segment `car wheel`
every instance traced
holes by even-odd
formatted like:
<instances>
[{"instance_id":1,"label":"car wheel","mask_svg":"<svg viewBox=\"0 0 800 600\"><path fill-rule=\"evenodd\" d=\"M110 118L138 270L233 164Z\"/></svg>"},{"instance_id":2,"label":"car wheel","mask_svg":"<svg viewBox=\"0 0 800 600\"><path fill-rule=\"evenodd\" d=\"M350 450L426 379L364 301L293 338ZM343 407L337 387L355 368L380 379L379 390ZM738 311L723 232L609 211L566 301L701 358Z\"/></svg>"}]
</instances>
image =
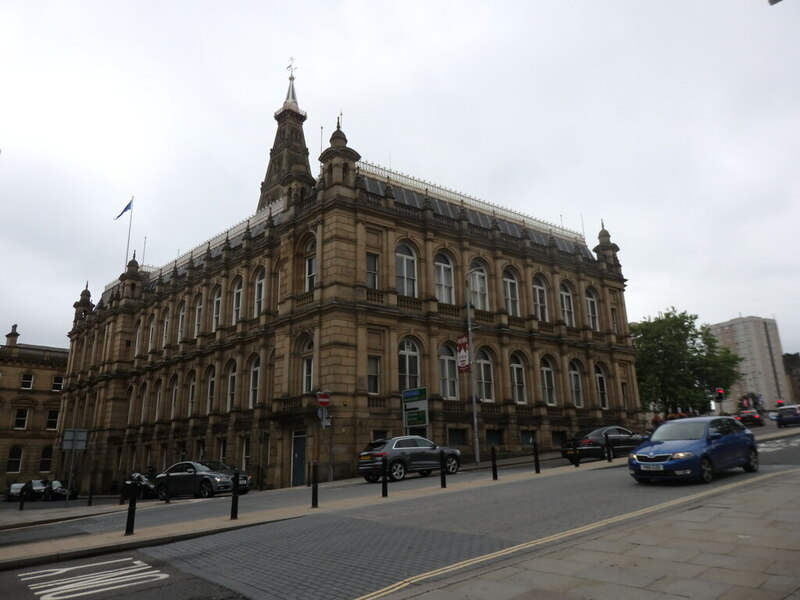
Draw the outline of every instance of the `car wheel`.
<instances>
[{"instance_id":1,"label":"car wheel","mask_svg":"<svg viewBox=\"0 0 800 600\"><path fill-rule=\"evenodd\" d=\"M209 498L213 496L214 492L213 487L210 481L204 478L200 483L199 488L199 493L200 497L205 498Z\"/></svg>"},{"instance_id":2,"label":"car wheel","mask_svg":"<svg viewBox=\"0 0 800 600\"><path fill-rule=\"evenodd\" d=\"M157 488L157 496L160 500L165 501L167 498L166 492L166 488L164 484L160 484Z\"/></svg>"},{"instance_id":3,"label":"car wheel","mask_svg":"<svg viewBox=\"0 0 800 600\"><path fill-rule=\"evenodd\" d=\"M430 470L422 470L418 473L423 477L428 477L433 472Z\"/></svg>"},{"instance_id":4,"label":"car wheel","mask_svg":"<svg viewBox=\"0 0 800 600\"><path fill-rule=\"evenodd\" d=\"M759 459L757 451L755 448L750 448L748 452L747 459L743 466L744 471L749 473L753 472L757 472L759 467Z\"/></svg>"},{"instance_id":5,"label":"car wheel","mask_svg":"<svg viewBox=\"0 0 800 600\"><path fill-rule=\"evenodd\" d=\"M700 482L707 484L712 482L714 478L714 470L713 465L711 461L708 457L703 457L700 462L699 469L699 478Z\"/></svg>"},{"instance_id":6,"label":"car wheel","mask_svg":"<svg viewBox=\"0 0 800 600\"><path fill-rule=\"evenodd\" d=\"M460 465L458 458L454 456L448 456L445 461L445 469L447 474L450 475L456 474L458 472Z\"/></svg>"},{"instance_id":7,"label":"car wheel","mask_svg":"<svg viewBox=\"0 0 800 600\"><path fill-rule=\"evenodd\" d=\"M364 479L369 483L375 483L379 481L380 477L380 475L374 474L366 474L368 475L364 475Z\"/></svg>"},{"instance_id":8,"label":"car wheel","mask_svg":"<svg viewBox=\"0 0 800 600\"><path fill-rule=\"evenodd\" d=\"M399 461L394 461L389 467L389 474L390 478L394 481L399 481L405 478L406 472L406 468L404 464Z\"/></svg>"}]
</instances>

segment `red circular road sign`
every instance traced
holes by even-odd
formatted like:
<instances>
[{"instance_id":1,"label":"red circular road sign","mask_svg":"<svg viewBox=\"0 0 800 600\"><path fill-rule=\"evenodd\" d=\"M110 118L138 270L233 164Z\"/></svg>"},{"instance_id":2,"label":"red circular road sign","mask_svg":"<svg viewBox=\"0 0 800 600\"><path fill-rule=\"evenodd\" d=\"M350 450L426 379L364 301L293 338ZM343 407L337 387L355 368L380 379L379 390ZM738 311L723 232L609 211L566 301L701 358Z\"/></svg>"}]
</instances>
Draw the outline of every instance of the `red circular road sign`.
<instances>
[{"instance_id":1,"label":"red circular road sign","mask_svg":"<svg viewBox=\"0 0 800 600\"><path fill-rule=\"evenodd\" d=\"M328 406L330 403L330 397L328 393L326 392L318 392L317 395L318 402L319 406Z\"/></svg>"}]
</instances>

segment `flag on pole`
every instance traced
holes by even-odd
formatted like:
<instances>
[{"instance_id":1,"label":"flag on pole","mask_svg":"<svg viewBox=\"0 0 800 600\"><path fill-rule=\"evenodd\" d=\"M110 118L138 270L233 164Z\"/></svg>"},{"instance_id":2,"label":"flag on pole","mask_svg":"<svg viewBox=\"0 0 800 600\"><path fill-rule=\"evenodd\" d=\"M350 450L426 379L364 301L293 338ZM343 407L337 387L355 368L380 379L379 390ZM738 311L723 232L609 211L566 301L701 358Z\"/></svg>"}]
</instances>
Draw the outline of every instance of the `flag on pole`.
<instances>
[{"instance_id":1,"label":"flag on pole","mask_svg":"<svg viewBox=\"0 0 800 600\"><path fill-rule=\"evenodd\" d=\"M130 201L128 203L114 220L116 220L121 217L124 213L130 210L132 210L133 198L133 196Z\"/></svg>"}]
</instances>

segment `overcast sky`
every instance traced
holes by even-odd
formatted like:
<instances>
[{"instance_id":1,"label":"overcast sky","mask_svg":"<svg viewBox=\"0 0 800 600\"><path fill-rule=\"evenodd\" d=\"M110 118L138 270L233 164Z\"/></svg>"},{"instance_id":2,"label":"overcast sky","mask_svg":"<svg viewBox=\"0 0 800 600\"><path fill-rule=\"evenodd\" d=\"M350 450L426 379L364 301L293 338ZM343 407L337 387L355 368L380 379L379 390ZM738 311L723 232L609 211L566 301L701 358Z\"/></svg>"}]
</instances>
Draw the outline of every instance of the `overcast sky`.
<instances>
[{"instance_id":1,"label":"overcast sky","mask_svg":"<svg viewBox=\"0 0 800 600\"><path fill-rule=\"evenodd\" d=\"M295 58L298 105L309 114L304 128L314 170L341 113L348 142L365 160L583 233L590 248L595 247L602 220L620 249L629 319L654 317L672 306L698 315L701 324L751 315L777 319L784 352L800 352L798 245L800 234L800 1L786 0L772 7L767 0L645 0L270 2L152 1L44 2L2 0L0 12L0 336L17 323L22 343L68 347L74 304L87 281L94 301L123 272L130 219L113 220L134 195L130 254L150 265L162 266L254 213L276 128L273 115L286 97L289 57Z\"/></svg>"}]
</instances>

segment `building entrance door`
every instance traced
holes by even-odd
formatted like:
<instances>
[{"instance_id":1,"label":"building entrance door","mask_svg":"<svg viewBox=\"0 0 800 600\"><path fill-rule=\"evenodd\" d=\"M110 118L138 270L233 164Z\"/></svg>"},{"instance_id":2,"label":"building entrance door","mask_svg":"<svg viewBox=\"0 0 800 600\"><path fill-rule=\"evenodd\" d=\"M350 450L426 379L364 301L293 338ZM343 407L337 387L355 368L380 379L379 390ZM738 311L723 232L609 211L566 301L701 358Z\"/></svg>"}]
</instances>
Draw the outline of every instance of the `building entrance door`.
<instances>
[{"instance_id":1,"label":"building entrance door","mask_svg":"<svg viewBox=\"0 0 800 600\"><path fill-rule=\"evenodd\" d=\"M291 486L298 486L305 485L306 443L306 431L293 431L292 446Z\"/></svg>"}]
</instances>

